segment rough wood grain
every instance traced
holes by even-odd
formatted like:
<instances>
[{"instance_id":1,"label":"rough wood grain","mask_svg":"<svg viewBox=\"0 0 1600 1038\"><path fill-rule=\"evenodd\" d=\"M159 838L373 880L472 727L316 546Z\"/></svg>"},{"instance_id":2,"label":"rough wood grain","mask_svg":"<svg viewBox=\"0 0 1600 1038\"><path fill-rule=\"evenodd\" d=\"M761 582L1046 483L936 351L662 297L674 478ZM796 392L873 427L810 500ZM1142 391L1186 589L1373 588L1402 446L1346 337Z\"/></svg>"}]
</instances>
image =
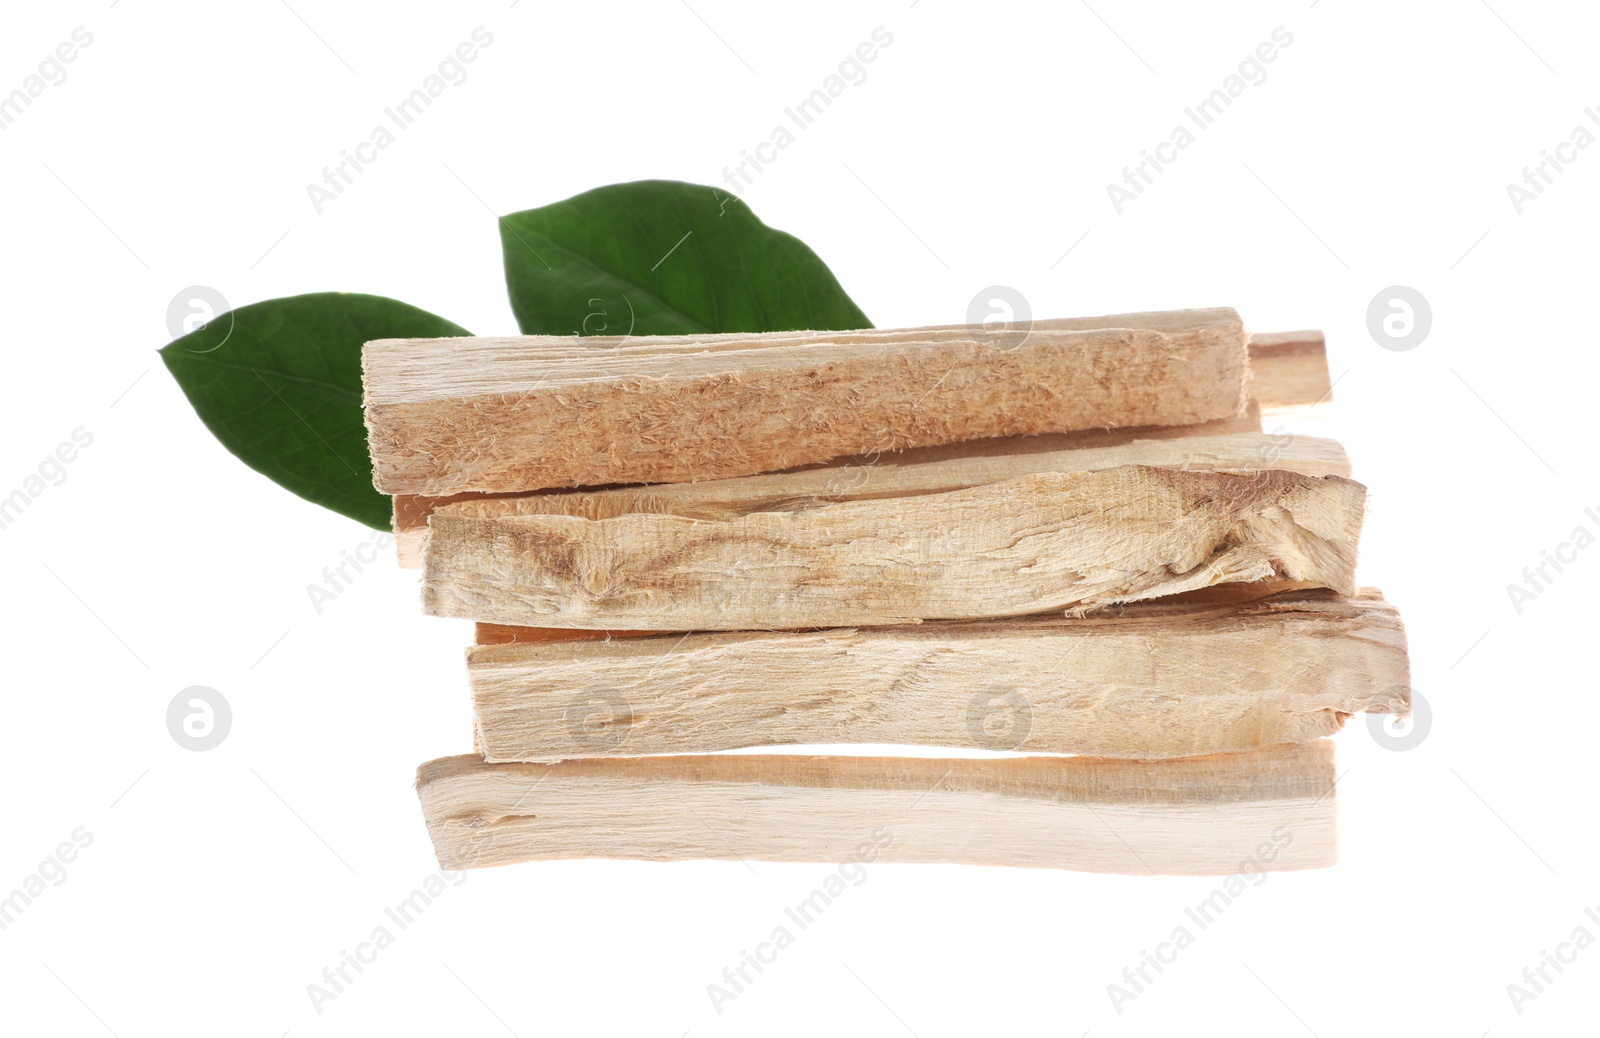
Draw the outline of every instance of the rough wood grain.
<instances>
[{"instance_id":1,"label":"rough wood grain","mask_svg":"<svg viewBox=\"0 0 1600 1038\"><path fill-rule=\"evenodd\" d=\"M1334 757L1328 739L1309 744L1157 762L1057 757L965 759L713 755L572 760L551 764L491 764L472 756L432 761L420 767L416 786L440 866L455 869L559 859L862 861L867 843L874 861L1019 866L1130 874L1211 875L1324 867L1336 861Z\"/></svg>"},{"instance_id":2,"label":"rough wood grain","mask_svg":"<svg viewBox=\"0 0 1600 1038\"><path fill-rule=\"evenodd\" d=\"M1326 591L1293 593L1233 606L1171 606L1162 599L1087 618L1042 618L936 623L907 627L663 635L612 642L515 642L474 646L467 653L480 750L489 761L552 761L570 757L695 753L763 746L865 743L941 746L1150 759L1244 750L1331 735L1354 713L1409 713L1409 666L1400 617L1377 591L1346 599Z\"/></svg>"},{"instance_id":3,"label":"rough wood grain","mask_svg":"<svg viewBox=\"0 0 1600 1038\"><path fill-rule=\"evenodd\" d=\"M975 440L898 451L846 456L808 467L856 468L892 464L906 465L983 456L1036 454L1126 446L1142 440L1262 433L1262 415L1279 416L1299 414L1332 396L1323 335L1320 331L1254 334L1249 342L1250 396L1244 414L1194 425L1080 430L1074 432ZM513 494L484 494L467 492L444 498L395 494L393 525L398 563L405 568L421 567L428 516L441 504L463 501L491 501L522 496ZM1251 467L1279 467L1314 474L1350 474L1330 468L1326 473L1295 467L1298 459L1285 456L1279 464L1258 464ZM1277 428L1266 443L1271 454L1290 438ZM523 510L515 506L507 506L506 515Z\"/></svg>"},{"instance_id":4,"label":"rough wood grain","mask_svg":"<svg viewBox=\"0 0 1600 1038\"><path fill-rule=\"evenodd\" d=\"M632 513L668 514L692 518L722 520L757 512L792 512L841 501L874 500L971 488L1040 472L1094 472L1133 464L1197 471L1246 471L1280 469L1312 476L1349 475L1351 462L1340 444L1324 438L1242 434L1135 441L1116 446L1035 453L982 455L921 462L881 459L854 465L694 482L471 499L439 505L434 514L486 518L513 515L576 515L599 520Z\"/></svg>"},{"instance_id":5,"label":"rough wood grain","mask_svg":"<svg viewBox=\"0 0 1600 1038\"><path fill-rule=\"evenodd\" d=\"M429 516L437 511L480 517L522 514L580 514L591 518L642 511L700 516L717 501L726 502L726 510L757 511L768 505L789 511L805 501L846 500L878 495L871 489L887 483L907 489L955 488L1037 471L1085 471L1131 463L1194 469L1242 469L1281 468L1313 475L1350 474L1349 458L1334 440L1261 433L1259 417L1253 410L1245 417L1193 426L1084 432L970 441L938 447L850 457L779 473L694 482L509 494L466 493L440 498L412 495L395 495L393 524L401 566L421 567Z\"/></svg>"},{"instance_id":6,"label":"rough wood grain","mask_svg":"<svg viewBox=\"0 0 1600 1038\"><path fill-rule=\"evenodd\" d=\"M1270 471L1242 474L1128 466L1096 472L1038 473L964 490L827 504L794 512L759 512L719 521L638 512L599 520L560 515L507 516L485 519L440 514L432 517L422 585L425 612L525 626L655 630L735 630L914 623L924 619L971 619L1070 610L1155 598L1222 583L1289 579L1355 594L1354 571L1365 489L1349 479Z\"/></svg>"},{"instance_id":7,"label":"rough wood grain","mask_svg":"<svg viewBox=\"0 0 1600 1038\"><path fill-rule=\"evenodd\" d=\"M1233 310L1217 309L1047 322L1024 332L987 333L982 327L741 337L644 337L605 347L567 337L373 341L363 349L366 419L377 487L387 493L442 496L464 492L510 492L579 485L688 481L776 471L847 455L968 440L1095 428L1190 424L1238 415L1244 407L1247 351L1243 325Z\"/></svg>"},{"instance_id":8,"label":"rough wood grain","mask_svg":"<svg viewBox=\"0 0 1600 1038\"><path fill-rule=\"evenodd\" d=\"M663 636L665 632L654 630L605 629L565 629L480 622L475 624L475 645L488 645L518 643L529 644ZM1282 579L1239 583L1227 583L1175 594L1154 601L1175 607L1192 606L1238 606L1261 599L1290 592L1325 590L1315 583ZM1120 610L1128 606L1111 607Z\"/></svg>"}]
</instances>

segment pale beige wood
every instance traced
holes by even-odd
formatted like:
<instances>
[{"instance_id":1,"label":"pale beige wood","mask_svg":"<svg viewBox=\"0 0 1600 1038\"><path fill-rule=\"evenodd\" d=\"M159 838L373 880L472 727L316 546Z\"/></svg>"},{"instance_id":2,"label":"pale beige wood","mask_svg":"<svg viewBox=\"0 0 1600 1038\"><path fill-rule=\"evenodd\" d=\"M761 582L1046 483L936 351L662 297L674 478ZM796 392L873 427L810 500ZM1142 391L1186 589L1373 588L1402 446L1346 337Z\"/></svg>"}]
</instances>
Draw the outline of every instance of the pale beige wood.
<instances>
[{"instance_id":1,"label":"pale beige wood","mask_svg":"<svg viewBox=\"0 0 1600 1038\"><path fill-rule=\"evenodd\" d=\"M455 869L559 859L862 861L1020 866L1131 874L1216 875L1323 867L1336 862L1334 756L1328 739L1308 744L1164 761L1135 761L1082 757L1021 757L973 759L727 755L584 759L551 764L487 763L474 756L437 759L420 767L416 786L440 866Z\"/></svg>"},{"instance_id":2,"label":"pale beige wood","mask_svg":"<svg viewBox=\"0 0 1600 1038\"><path fill-rule=\"evenodd\" d=\"M843 500L869 496L865 489L872 475L895 470L889 478L904 486L911 477L948 487L975 485L1016 474L1047 470L1070 471L1130 464L1148 464L1182 468L1282 468L1314 475L1350 473L1349 459L1335 441L1263 433L1253 404L1242 417L1197 425L1118 430L1089 430L1072 433L966 441L934 447L841 458L780 473L678 484L652 484L582 490L567 489L520 494L463 493L442 498L395 494L393 523L400 566L414 569L422 564L429 515L449 505L463 505L451 513L482 517L519 514L580 514L592 517L635 510L697 516L713 501L750 502L742 511L758 511L764 502L780 503L785 510L804 498Z\"/></svg>"},{"instance_id":3,"label":"pale beige wood","mask_svg":"<svg viewBox=\"0 0 1600 1038\"><path fill-rule=\"evenodd\" d=\"M821 466L843 468L885 464L916 464L942 460L1009 454L1020 455L1123 446L1143 440L1262 432L1262 415L1283 416L1296 414L1331 397L1323 334L1319 331L1252 334L1249 347L1251 396L1243 415L1187 426L1155 426L1124 429L1095 429L1017 437L961 441L956 443L832 459ZM440 504L466 500L497 500L521 495L464 493L445 498L395 494L393 524L398 562L404 568L421 567L428 515ZM1265 443L1273 454L1289 439L1279 429ZM1287 457L1284 464L1254 466L1296 468ZM508 515L521 510L516 506L507 506ZM1349 474L1329 469L1329 474Z\"/></svg>"},{"instance_id":4,"label":"pale beige wood","mask_svg":"<svg viewBox=\"0 0 1600 1038\"><path fill-rule=\"evenodd\" d=\"M656 630L552 628L480 622L475 624L474 645L484 645L607 640L621 638L654 637L669 633ZM1288 592L1322 590L1314 583L1279 579L1225 584L1179 593L1155 600L1175 606L1192 605L1200 606L1237 605Z\"/></svg>"},{"instance_id":5,"label":"pale beige wood","mask_svg":"<svg viewBox=\"0 0 1600 1038\"><path fill-rule=\"evenodd\" d=\"M580 344L573 338L377 340L363 349L366 419L377 487L387 493L441 496L467 491L506 492L565 486L711 479L785 469L847 455L976 439L1109 427L1189 424L1238 415L1244 409L1247 351L1242 323L1231 309L1105 317L992 334L980 328L824 333L809 337L645 337L604 349Z\"/></svg>"},{"instance_id":6,"label":"pale beige wood","mask_svg":"<svg viewBox=\"0 0 1600 1038\"><path fill-rule=\"evenodd\" d=\"M604 640L611 638L655 637L663 632L646 630L594 630L549 628L480 623L475 625L475 645L518 644Z\"/></svg>"},{"instance_id":7,"label":"pale beige wood","mask_svg":"<svg viewBox=\"0 0 1600 1038\"><path fill-rule=\"evenodd\" d=\"M472 647L467 655L480 750L489 761L552 761L570 757L695 753L763 746L866 743L941 746L1152 759L1246 750L1282 742L1305 742L1337 732L1352 713L1409 713L1409 664L1399 615L1374 589L1348 599L1327 591L1290 593L1243 604L1202 606L1147 602L1088 618L1046 618L930 623L921 626L665 635L614 642L509 642Z\"/></svg>"},{"instance_id":8,"label":"pale beige wood","mask_svg":"<svg viewBox=\"0 0 1600 1038\"><path fill-rule=\"evenodd\" d=\"M473 500L492 500L516 495L488 495L472 493L464 493L437 498L417 495L395 495L391 498L392 504L391 528L395 536L397 560L402 569L421 567L423 547L426 535L428 517L439 507L460 501Z\"/></svg>"},{"instance_id":9,"label":"pale beige wood","mask_svg":"<svg viewBox=\"0 0 1600 1038\"><path fill-rule=\"evenodd\" d=\"M1258 333L1251 337L1249 351L1251 367L1248 389L1252 398L1259 402L1262 410L1280 414L1292 414L1301 409L1314 407L1331 400L1333 389L1327 364L1323 332L1309 330L1296 332Z\"/></svg>"},{"instance_id":10,"label":"pale beige wood","mask_svg":"<svg viewBox=\"0 0 1600 1038\"><path fill-rule=\"evenodd\" d=\"M1198 471L1245 471L1279 469L1315 476L1350 474L1350 460L1337 441L1311 437L1278 437L1263 433L1136 441L1109 447L1017 454L982 455L909 463L893 458L863 460L860 464L708 481L470 499L439 505L434 514L487 518L512 515L576 515L596 520L634 513L668 514L700 519L728 519L756 512L792 512L835 502L892 498L970 488L1040 472L1093 472L1132 464Z\"/></svg>"},{"instance_id":11,"label":"pale beige wood","mask_svg":"<svg viewBox=\"0 0 1600 1038\"><path fill-rule=\"evenodd\" d=\"M563 491L518 495L467 495L442 499L396 497L396 528L411 532L401 559L420 565L428 514L435 513L483 518L526 514L569 514L601 519L637 511L697 518L724 518L756 511L790 511L830 501L858 500L964 488L1040 471L1092 471L1134 463L1191 470L1237 470L1282 469L1309 475L1350 475L1349 457L1335 440L1249 432L1220 435L1134 440L1113 446L1018 453L974 453L937 460L911 460L891 455L859 459L855 464L808 468L790 472L681 484L661 484L590 491Z\"/></svg>"},{"instance_id":12,"label":"pale beige wood","mask_svg":"<svg viewBox=\"0 0 1600 1038\"><path fill-rule=\"evenodd\" d=\"M845 467L889 461L904 464L1005 455L1016 455L1123 446L1142 440L1159 440L1258 432L1263 430L1263 415L1253 400L1247 400L1244 411L1233 417L1186 425L1086 429L1067 432L968 440L893 451L882 451L830 460L823 465Z\"/></svg>"},{"instance_id":13,"label":"pale beige wood","mask_svg":"<svg viewBox=\"0 0 1600 1038\"><path fill-rule=\"evenodd\" d=\"M1354 568L1365 499L1364 487L1348 479L1272 471L1243 474L1129 466L1096 472L1038 473L964 490L827 504L794 512L758 512L718 521L639 512L598 520L556 514L483 518L438 514L432 517L423 578L425 612L497 623L598 629L727 630L892 624L1076 610L1153 598L1224 583L1288 579L1355 594Z\"/></svg>"},{"instance_id":14,"label":"pale beige wood","mask_svg":"<svg viewBox=\"0 0 1600 1038\"><path fill-rule=\"evenodd\" d=\"M656 630L606 629L566 629L478 622L475 626L475 645L493 645L515 643L534 644L538 643L584 641L663 636L664 632ZM1175 594L1154 601L1177 607L1188 605L1201 606L1238 605L1289 592L1322 590L1318 585L1308 582L1279 579L1240 583L1222 584Z\"/></svg>"}]
</instances>

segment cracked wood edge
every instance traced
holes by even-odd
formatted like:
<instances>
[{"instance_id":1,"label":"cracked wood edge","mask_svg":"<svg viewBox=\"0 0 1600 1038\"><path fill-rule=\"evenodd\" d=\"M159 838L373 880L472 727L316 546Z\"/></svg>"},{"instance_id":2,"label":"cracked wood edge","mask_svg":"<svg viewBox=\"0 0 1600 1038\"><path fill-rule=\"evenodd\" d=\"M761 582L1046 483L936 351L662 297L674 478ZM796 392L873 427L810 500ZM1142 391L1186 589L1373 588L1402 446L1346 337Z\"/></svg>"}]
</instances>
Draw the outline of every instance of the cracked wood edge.
<instances>
[{"instance_id":1,"label":"cracked wood edge","mask_svg":"<svg viewBox=\"0 0 1600 1038\"><path fill-rule=\"evenodd\" d=\"M1347 599L1326 591L1290 593L1231 606L1142 603L1092 617L933 623L909 627L669 635L604 642L511 642L471 647L466 654L480 750L489 761L552 761L573 757L698 753L763 746L866 743L957 747L1152 759L1238 751L1332 735L1353 712L1409 714L1409 666L1401 618L1375 589Z\"/></svg>"},{"instance_id":2,"label":"cracked wood edge","mask_svg":"<svg viewBox=\"0 0 1600 1038\"><path fill-rule=\"evenodd\" d=\"M963 489L1042 471L1093 471L1133 464L1201 471L1245 471L1277 468L1309 475L1350 475L1350 462L1341 445L1330 439L1259 433L1234 434L1134 441L1116 446L1020 454L977 455L916 462L870 459L859 464L699 482L458 499L431 499L430 513L482 518L529 514L565 514L600 520L630 513L670 514L702 519L723 519L758 511L791 511L826 503Z\"/></svg>"},{"instance_id":3,"label":"cracked wood edge","mask_svg":"<svg viewBox=\"0 0 1600 1038\"><path fill-rule=\"evenodd\" d=\"M429 516L436 512L483 517L519 514L578 514L594 518L640 511L697 516L711 513L799 507L808 499L846 500L875 496L878 486L954 489L1035 471L1080 471L1137 463L1182 468L1282 468L1314 475L1350 475L1350 461L1336 441L1261 433L1257 416L1186 427L1156 427L1119 434L1110 430L1037 437L968 441L943 447L836 459L826 464L773 473L694 482L505 494L464 493L440 498L395 494L392 525L401 567L421 567Z\"/></svg>"},{"instance_id":4,"label":"cracked wood edge","mask_svg":"<svg viewBox=\"0 0 1600 1038\"><path fill-rule=\"evenodd\" d=\"M742 630L916 623L926 619L976 619L1095 607L1159 597L1224 583L1290 579L1355 594L1354 570L1366 489L1349 479L1273 471L1230 473L1129 466L1094 472L1042 472L968 489L897 498L840 502L790 513L760 512L714 521L638 512L600 520L560 515L520 515L484 519L440 514L432 518L423 577L424 610L429 614L524 626L651 630Z\"/></svg>"},{"instance_id":5,"label":"cracked wood edge","mask_svg":"<svg viewBox=\"0 0 1600 1038\"><path fill-rule=\"evenodd\" d=\"M599 520L632 513L671 514L690 518L723 520L756 512L795 511L841 501L872 500L966 489L1041 472L1093 472L1132 464L1195 471L1253 471L1277 469L1313 476L1350 475L1350 461L1341 445L1330 439L1252 433L1140 441L1117 446L1024 454L982 455L914 463L872 463L710 481L537 494L453 502L435 509L440 514L485 518L512 515L564 514Z\"/></svg>"},{"instance_id":6,"label":"cracked wood edge","mask_svg":"<svg viewBox=\"0 0 1600 1038\"><path fill-rule=\"evenodd\" d=\"M475 626L474 645L561 642L659 636L668 633L691 633L620 629L570 629L478 622ZM1289 592L1320 590L1314 583L1279 579L1217 585L1179 593L1152 601L1173 607L1193 606L1234 606ZM1124 610L1131 607L1119 605L1085 612L1086 617L1116 610Z\"/></svg>"}]
</instances>

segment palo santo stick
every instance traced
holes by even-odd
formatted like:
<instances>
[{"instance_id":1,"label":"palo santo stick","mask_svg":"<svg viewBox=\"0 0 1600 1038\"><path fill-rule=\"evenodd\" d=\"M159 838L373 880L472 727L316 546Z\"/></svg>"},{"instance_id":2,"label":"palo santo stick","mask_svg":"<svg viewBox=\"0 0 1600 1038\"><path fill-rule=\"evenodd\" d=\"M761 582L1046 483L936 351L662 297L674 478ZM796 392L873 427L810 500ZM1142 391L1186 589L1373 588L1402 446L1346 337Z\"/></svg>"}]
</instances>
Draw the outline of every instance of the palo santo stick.
<instances>
[{"instance_id":1,"label":"palo santo stick","mask_svg":"<svg viewBox=\"0 0 1600 1038\"><path fill-rule=\"evenodd\" d=\"M1097 472L1045 472L953 492L827 504L795 512L759 512L719 521L636 513L598 520L557 514L484 519L441 514L432 517L423 580L424 610L430 614L528 626L686 631L872 625L1009 616L1139 601L1224 583L1284 579L1308 582L1350 594L1366 490L1351 480L1272 471L1242 474L1129 466Z\"/></svg>"},{"instance_id":2,"label":"palo santo stick","mask_svg":"<svg viewBox=\"0 0 1600 1038\"><path fill-rule=\"evenodd\" d=\"M578 345L569 337L373 341L363 351L366 418L377 487L387 493L441 496L465 492L515 492L565 486L713 479L785 469L842 456L968 440L1111 427L1190 424L1236 416L1244 409L1247 353L1243 326L1234 310L1215 309L1050 322L1027 331L991 333L971 328L740 337L644 337L606 348Z\"/></svg>"},{"instance_id":3,"label":"palo santo stick","mask_svg":"<svg viewBox=\"0 0 1600 1038\"><path fill-rule=\"evenodd\" d=\"M879 487L954 489L1037 471L1083 471L1134 463L1193 469L1245 469L1280 468L1312 475L1350 475L1349 459L1335 441L1263 434L1254 411L1245 417L1184 427L1154 427L1122 433L1111 430L972 441L895 453L845 458L786 472L688 483L652 484L594 490L561 490L519 494L461 494L440 498L411 495L395 495L393 525L401 567L421 566L429 515L439 511L478 517L524 514L574 514L597 518L637 511L696 516L763 510L768 505L789 511L805 502L884 496Z\"/></svg>"},{"instance_id":4,"label":"palo santo stick","mask_svg":"<svg viewBox=\"0 0 1600 1038\"><path fill-rule=\"evenodd\" d=\"M1331 396L1323 333L1316 331L1253 334L1250 341L1250 400L1243 415L1194 425L1082 430L1074 432L968 441L937 446L838 458L825 463L826 467L853 468L891 464L911 464L971 457L1039 453L1126 446L1141 440L1210 436L1262 431L1262 414L1294 414ZM468 493L441 498L402 494L394 496L393 526L398 564L405 568L421 567L428 515L441 505L458 501L495 501L524 495ZM1266 463L1258 456L1254 468L1279 467L1314 475L1327 474L1349 475L1348 469L1307 469L1302 459L1284 450L1280 463ZM1278 455L1285 438L1274 432L1267 454ZM515 514L526 509L509 505L503 514ZM1149 464L1166 464L1170 462L1145 461Z\"/></svg>"},{"instance_id":5,"label":"palo santo stick","mask_svg":"<svg viewBox=\"0 0 1600 1038\"><path fill-rule=\"evenodd\" d=\"M1261 433L1135 441L1118 446L1022 454L981 455L915 463L887 461L691 483L647 485L592 491L570 491L463 500L440 505L434 514L486 518L513 515L575 515L600 520L632 513L668 514L700 519L726 520L755 512L791 512L835 502L880 499L965 489L1041 472L1094 472L1133 464L1196 471L1244 471L1279 469L1311 476L1350 475L1350 460L1340 444L1326 438L1277 436Z\"/></svg>"},{"instance_id":6,"label":"palo santo stick","mask_svg":"<svg viewBox=\"0 0 1600 1038\"><path fill-rule=\"evenodd\" d=\"M504 643L471 647L467 660L480 750L488 761L553 761L572 757L692 753L780 745L868 743L944 746L1153 759L1247 750L1284 742L1305 742L1337 732L1351 713L1409 713L1409 667L1400 617L1376 590L1348 600L1326 591L1291 593L1233 606L1174 606L1162 599L1087 618L1033 618L874 628L663 635L615 642Z\"/></svg>"},{"instance_id":7,"label":"palo santo stick","mask_svg":"<svg viewBox=\"0 0 1600 1038\"><path fill-rule=\"evenodd\" d=\"M1295 332L1261 333L1252 336L1249 348L1251 367L1248 389L1251 397L1259 403L1263 411L1288 413L1322 404L1332 397L1332 385L1326 359L1323 332L1308 330Z\"/></svg>"},{"instance_id":8,"label":"palo santo stick","mask_svg":"<svg viewBox=\"0 0 1600 1038\"><path fill-rule=\"evenodd\" d=\"M437 759L420 767L416 786L440 866L453 869L561 859L857 861L865 843L876 861L1022 866L1127 874L1224 875L1254 867L1286 871L1332 865L1336 858L1334 757L1328 739L1309 744L1155 762L1088 758L1028 757L964 759L715 755L570 760L552 764L489 764L474 756Z\"/></svg>"},{"instance_id":9,"label":"palo santo stick","mask_svg":"<svg viewBox=\"0 0 1600 1038\"><path fill-rule=\"evenodd\" d=\"M1096 448L1024 453L977 454L934 461L907 461L891 456L848 466L817 467L788 472L682 484L662 484L589 491L569 491L437 499L397 497L397 529L401 524L401 503L427 502L431 513L479 518L533 514L568 514L597 519L638 512L722 519L757 511L791 511L828 502L869 499L966 488L1042 471L1093 471L1134 464L1202 471L1280 469L1311 475L1350 475L1350 462L1341 445L1329 439L1259 433L1143 440ZM410 511L403 522L413 531L425 529L426 515L417 523L417 511ZM419 560L424 538L417 535L412 546Z\"/></svg>"}]
</instances>

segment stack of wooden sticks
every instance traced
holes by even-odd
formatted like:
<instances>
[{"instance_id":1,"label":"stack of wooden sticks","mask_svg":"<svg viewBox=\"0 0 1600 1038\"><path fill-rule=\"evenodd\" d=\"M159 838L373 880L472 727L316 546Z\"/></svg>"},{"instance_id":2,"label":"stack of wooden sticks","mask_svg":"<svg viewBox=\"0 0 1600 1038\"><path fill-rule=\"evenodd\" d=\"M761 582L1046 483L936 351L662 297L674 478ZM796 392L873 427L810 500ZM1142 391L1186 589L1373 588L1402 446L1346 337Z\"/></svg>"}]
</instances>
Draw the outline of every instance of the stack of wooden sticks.
<instances>
[{"instance_id":1,"label":"stack of wooden sticks","mask_svg":"<svg viewBox=\"0 0 1600 1038\"><path fill-rule=\"evenodd\" d=\"M374 341L364 351L366 417L377 488L392 495L402 564L422 566L425 611L479 621L468 659L477 752L423 764L417 787L440 864L453 868L555 858L843 860L873 838L878 860L1022 865L1133 873L1214 874L1324 866L1336 859L1333 734L1352 713L1409 713L1409 667L1398 613L1354 575L1366 494L1335 441L1262 429L1262 418L1321 403L1331 394L1320 332L1249 336L1234 310L1210 309L981 327L616 338L521 337ZM723 753L738 749L849 743L963 748L961 757Z\"/></svg>"}]
</instances>

